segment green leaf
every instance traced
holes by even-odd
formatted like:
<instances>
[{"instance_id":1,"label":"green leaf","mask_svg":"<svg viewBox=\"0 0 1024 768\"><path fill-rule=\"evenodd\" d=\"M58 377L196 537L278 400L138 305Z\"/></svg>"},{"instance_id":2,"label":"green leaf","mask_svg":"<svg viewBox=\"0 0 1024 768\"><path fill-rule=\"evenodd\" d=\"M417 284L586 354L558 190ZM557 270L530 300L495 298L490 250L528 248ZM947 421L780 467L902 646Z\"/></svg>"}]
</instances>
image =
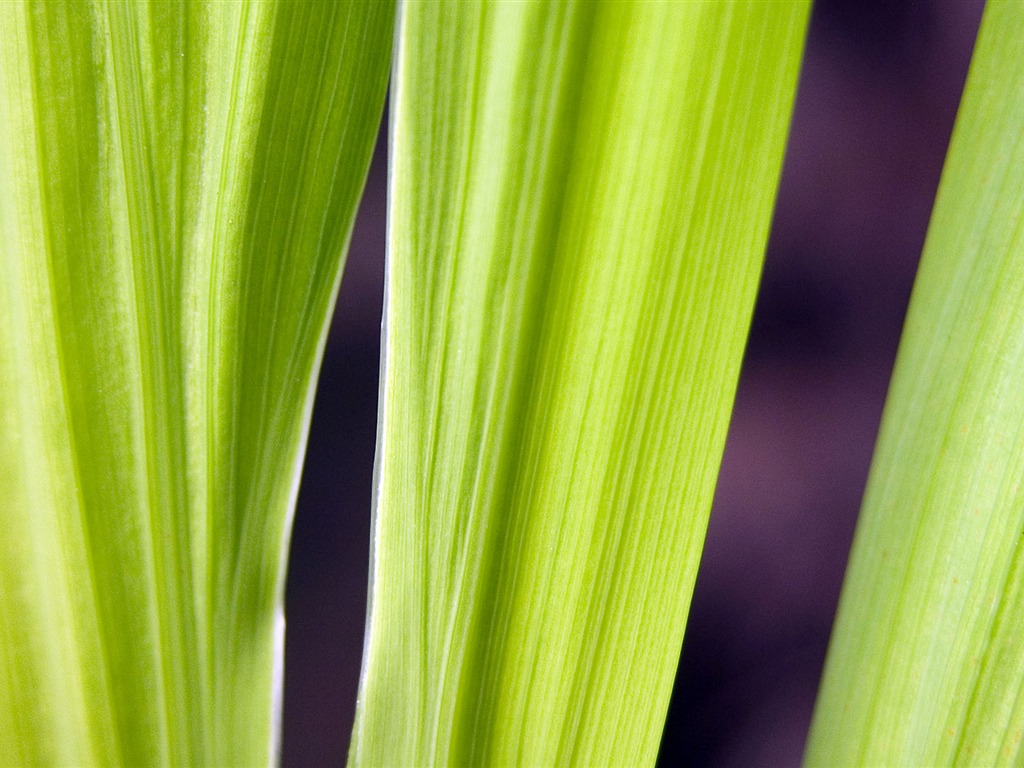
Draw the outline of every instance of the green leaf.
<instances>
[{"instance_id":1,"label":"green leaf","mask_svg":"<svg viewBox=\"0 0 1024 768\"><path fill-rule=\"evenodd\" d=\"M808 748L807 765L1020 765L1024 759L1024 437L1024 70L1024 4L995 0L986 9L914 291L846 579Z\"/></svg>"},{"instance_id":2,"label":"green leaf","mask_svg":"<svg viewBox=\"0 0 1024 768\"><path fill-rule=\"evenodd\" d=\"M367 645L350 761L358 765L522 764L649 765L656 756L724 440L775 195L808 11L806 2L674 3L464 3L453 1L403 4L393 87L391 206L382 404Z\"/></svg>"},{"instance_id":3,"label":"green leaf","mask_svg":"<svg viewBox=\"0 0 1024 768\"><path fill-rule=\"evenodd\" d=\"M393 6L386 2L40 2L0 2L0 531L0 755L5 764L144 765L266 765L273 755L280 685L283 565L315 377L355 210L380 117L392 40Z\"/></svg>"}]
</instances>

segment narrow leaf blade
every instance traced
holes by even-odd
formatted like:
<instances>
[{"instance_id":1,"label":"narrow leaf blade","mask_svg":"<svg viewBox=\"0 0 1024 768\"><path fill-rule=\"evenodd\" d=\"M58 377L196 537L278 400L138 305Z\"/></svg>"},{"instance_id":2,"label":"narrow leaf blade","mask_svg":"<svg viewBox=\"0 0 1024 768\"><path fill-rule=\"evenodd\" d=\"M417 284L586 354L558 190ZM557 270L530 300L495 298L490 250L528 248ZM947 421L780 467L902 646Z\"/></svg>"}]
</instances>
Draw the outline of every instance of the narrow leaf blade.
<instances>
[{"instance_id":1,"label":"narrow leaf blade","mask_svg":"<svg viewBox=\"0 0 1024 768\"><path fill-rule=\"evenodd\" d=\"M808 8L806 3L409 3L401 11L393 100L391 209L385 354L369 629L351 759L356 764L645 764L655 758L674 674L763 253L791 107Z\"/></svg>"},{"instance_id":2,"label":"narrow leaf blade","mask_svg":"<svg viewBox=\"0 0 1024 768\"><path fill-rule=\"evenodd\" d=\"M1024 6L996 0L986 8L914 290L854 544L808 746L807 765L1018 765L1024 757L1020 741L1024 726L1024 570L1024 334L1024 106Z\"/></svg>"},{"instance_id":3,"label":"narrow leaf blade","mask_svg":"<svg viewBox=\"0 0 1024 768\"><path fill-rule=\"evenodd\" d=\"M393 8L389 3L269 2L18 2L0 3L0 529L0 756L15 764L134 765L267 764L272 757L283 624L281 610L284 557L313 388L342 261L380 116L389 60Z\"/></svg>"}]
</instances>

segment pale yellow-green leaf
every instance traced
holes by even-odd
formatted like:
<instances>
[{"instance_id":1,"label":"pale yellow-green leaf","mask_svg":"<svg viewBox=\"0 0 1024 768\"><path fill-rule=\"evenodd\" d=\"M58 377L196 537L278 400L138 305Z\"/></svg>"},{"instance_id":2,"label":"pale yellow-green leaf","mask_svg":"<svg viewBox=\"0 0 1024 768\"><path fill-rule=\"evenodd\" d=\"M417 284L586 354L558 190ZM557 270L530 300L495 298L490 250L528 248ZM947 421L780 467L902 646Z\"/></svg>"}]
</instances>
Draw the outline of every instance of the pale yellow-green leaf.
<instances>
[{"instance_id":1,"label":"pale yellow-green leaf","mask_svg":"<svg viewBox=\"0 0 1024 768\"><path fill-rule=\"evenodd\" d=\"M806 2L405 2L400 15L393 89L391 200L382 404L367 647L350 759L355 765L639 765L652 763L657 753L742 355L777 183L808 13Z\"/></svg>"},{"instance_id":2,"label":"pale yellow-green leaf","mask_svg":"<svg viewBox=\"0 0 1024 768\"><path fill-rule=\"evenodd\" d=\"M986 9L916 283L841 600L807 753L807 766L992 766L1024 763L1024 363L1024 3L993 0Z\"/></svg>"},{"instance_id":3,"label":"pale yellow-green leaf","mask_svg":"<svg viewBox=\"0 0 1024 768\"><path fill-rule=\"evenodd\" d=\"M266 765L273 757L280 681L283 565L314 383L349 232L379 120L392 41L393 5L386 2L72 2L0 2L0 763L6 765Z\"/></svg>"}]
</instances>

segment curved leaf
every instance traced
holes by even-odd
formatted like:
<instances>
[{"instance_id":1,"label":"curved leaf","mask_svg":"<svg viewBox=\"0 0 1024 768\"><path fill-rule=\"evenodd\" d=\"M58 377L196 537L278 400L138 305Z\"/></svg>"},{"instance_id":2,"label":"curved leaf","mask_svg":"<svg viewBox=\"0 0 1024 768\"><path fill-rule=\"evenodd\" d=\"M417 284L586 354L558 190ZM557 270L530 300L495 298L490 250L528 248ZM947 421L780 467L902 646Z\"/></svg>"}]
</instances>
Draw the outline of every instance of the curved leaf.
<instances>
[{"instance_id":1,"label":"curved leaf","mask_svg":"<svg viewBox=\"0 0 1024 768\"><path fill-rule=\"evenodd\" d=\"M996 0L986 8L915 286L847 574L808 747L807 765L1020 765L1024 757L1024 493L1024 177L1024 5Z\"/></svg>"},{"instance_id":2,"label":"curved leaf","mask_svg":"<svg viewBox=\"0 0 1024 768\"><path fill-rule=\"evenodd\" d=\"M0 4L0 525L0 749L5 764L266 764L272 758L281 657L283 565L315 379L347 241L380 117L390 51L393 7L388 2L5 2Z\"/></svg>"}]
</instances>

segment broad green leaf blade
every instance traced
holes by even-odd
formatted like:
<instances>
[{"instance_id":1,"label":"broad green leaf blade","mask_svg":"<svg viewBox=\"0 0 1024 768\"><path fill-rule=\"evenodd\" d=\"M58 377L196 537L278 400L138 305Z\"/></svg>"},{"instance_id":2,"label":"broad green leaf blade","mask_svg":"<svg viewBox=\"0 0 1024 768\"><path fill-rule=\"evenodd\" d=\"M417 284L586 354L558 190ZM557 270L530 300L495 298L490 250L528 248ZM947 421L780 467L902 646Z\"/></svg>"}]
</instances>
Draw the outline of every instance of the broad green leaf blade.
<instances>
[{"instance_id":1,"label":"broad green leaf blade","mask_svg":"<svg viewBox=\"0 0 1024 768\"><path fill-rule=\"evenodd\" d=\"M756 288L788 125L808 9L807 3L512 3L408 2L401 14L393 98L391 209L382 407L367 648L350 760L357 765L611 765L652 763L657 753Z\"/></svg>"},{"instance_id":2,"label":"broad green leaf blade","mask_svg":"<svg viewBox=\"0 0 1024 768\"><path fill-rule=\"evenodd\" d=\"M0 759L4 764L121 765L266 765L273 755L280 682L283 566L313 390L343 256L379 122L392 42L393 7L387 2L6 2L0 3L0 531Z\"/></svg>"},{"instance_id":3,"label":"broad green leaf blade","mask_svg":"<svg viewBox=\"0 0 1024 768\"><path fill-rule=\"evenodd\" d=\"M1024 490L1024 157L1024 4L995 0L986 9L913 294L844 588L808 747L807 765L1021 765L1024 757Z\"/></svg>"}]
</instances>

